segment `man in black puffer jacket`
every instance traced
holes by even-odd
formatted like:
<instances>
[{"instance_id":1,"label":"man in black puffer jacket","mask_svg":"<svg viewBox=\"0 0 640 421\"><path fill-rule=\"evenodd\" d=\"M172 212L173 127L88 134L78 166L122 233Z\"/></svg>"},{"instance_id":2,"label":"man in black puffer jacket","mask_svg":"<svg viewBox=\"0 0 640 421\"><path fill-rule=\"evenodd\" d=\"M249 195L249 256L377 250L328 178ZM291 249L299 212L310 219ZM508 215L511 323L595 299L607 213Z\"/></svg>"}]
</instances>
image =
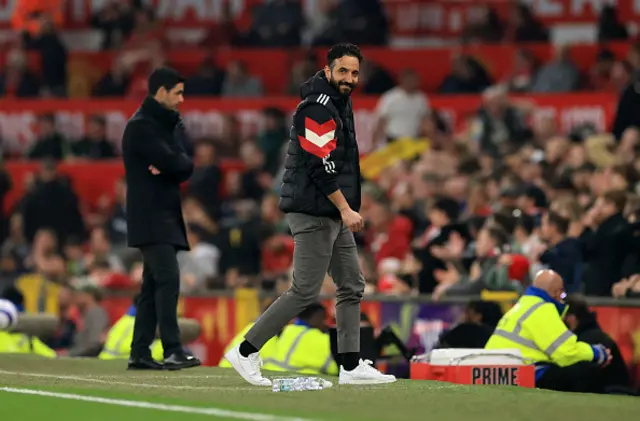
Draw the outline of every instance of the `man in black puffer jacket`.
<instances>
[{"instance_id":1,"label":"man in black puffer jacket","mask_svg":"<svg viewBox=\"0 0 640 421\"><path fill-rule=\"evenodd\" d=\"M350 95L358 83L361 52L357 46L350 44L338 44L329 50L326 67L301 86L302 101L295 112L281 190L280 209L285 213L295 240L293 285L257 321L245 336L245 341L227 353L225 358L247 382L260 386L268 386L272 383L260 374L260 348L292 319L317 300L325 275L329 272L337 286L336 312L340 371L339 382L343 384L363 384L394 382L396 377L382 374L360 359L360 303L364 289L364 279L361 272L353 233L363 229L363 219L358 213L361 202L361 180L359 160ZM285 369L296 371L304 368L289 364L289 357L283 364ZM297 340L291 344L288 356L295 355Z\"/></svg>"}]
</instances>

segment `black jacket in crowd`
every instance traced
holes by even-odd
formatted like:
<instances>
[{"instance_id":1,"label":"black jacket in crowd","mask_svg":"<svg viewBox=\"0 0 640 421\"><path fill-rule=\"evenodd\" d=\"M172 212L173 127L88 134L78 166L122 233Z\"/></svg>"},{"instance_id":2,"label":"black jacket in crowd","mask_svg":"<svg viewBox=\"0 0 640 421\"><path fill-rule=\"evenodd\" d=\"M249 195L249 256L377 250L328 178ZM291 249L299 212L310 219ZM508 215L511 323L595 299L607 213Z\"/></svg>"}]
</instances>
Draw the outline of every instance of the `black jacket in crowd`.
<instances>
[{"instance_id":1,"label":"black jacket in crowd","mask_svg":"<svg viewBox=\"0 0 640 421\"><path fill-rule=\"evenodd\" d=\"M280 201L280 209L286 213L294 212L317 216L339 218L339 212L327 196L340 189L353 211L359 211L361 203L361 179L358 146L356 140L351 99L343 96L329 83L321 71L302 85L301 90L302 102L298 105L291 130Z\"/></svg>"},{"instance_id":2,"label":"black jacket in crowd","mask_svg":"<svg viewBox=\"0 0 640 421\"><path fill-rule=\"evenodd\" d=\"M622 214L622 212L608 218L600 224L595 231L585 229L580 238L585 264L582 271L584 286L584 294L588 296L610 296L612 286L622 278L626 260L632 250L631 248L632 239L630 226Z\"/></svg>"},{"instance_id":3,"label":"black jacket in crowd","mask_svg":"<svg viewBox=\"0 0 640 421\"><path fill-rule=\"evenodd\" d=\"M128 122L123 137L122 149L126 175L127 187L126 211L127 217L127 238L129 247L139 247L151 244L171 244L180 249L189 250L181 207L180 184L188 179L193 171L193 163L186 153L182 142L186 138L184 126L178 113L164 107L149 96ZM149 166L153 166L160 171L160 175L153 175L149 170Z\"/></svg>"},{"instance_id":4,"label":"black jacket in crowd","mask_svg":"<svg viewBox=\"0 0 640 421\"><path fill-rule=\"evenodd\" d=\"M630 387L630 378L628 369L616 343L611 337L602 330L597 321L596 315L593 313L586 318L580 321L578 326L574 331L579 341L585 342L592 345L601 344L610 349L612 357L611 363L603 369L603 378L605 390L616 388L626 389Z\"/></svg>"}]
</instances>

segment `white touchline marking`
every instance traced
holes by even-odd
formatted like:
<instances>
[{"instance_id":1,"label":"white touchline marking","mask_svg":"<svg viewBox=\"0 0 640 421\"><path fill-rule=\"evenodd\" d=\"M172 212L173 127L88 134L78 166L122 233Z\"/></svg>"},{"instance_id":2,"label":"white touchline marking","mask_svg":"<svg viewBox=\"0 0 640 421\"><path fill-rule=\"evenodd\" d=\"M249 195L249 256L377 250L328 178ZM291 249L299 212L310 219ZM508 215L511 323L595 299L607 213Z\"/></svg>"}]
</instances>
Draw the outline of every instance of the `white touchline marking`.
<instances>
[{"instance_id":1,"label":"white touchline marking","mask_svg":"<svg viewBox=\"0 0 640 421\"><path fill-rule=\"evenodd\" d=\"M156 410L167 412L174 412L232 418L244 420L257 421L313 421L305 418L286 417L278 415L274 415L227 410L215 408L195 407L176 405L171 405L141 401L136 401L106 398L99 397L65 393L60 393L37 390L6 387L0 387L0 391L12 393L50 397L54 398L98 403L126 407L132 407Z\"/></svg>"},{"instance_id":2,"label":"white touchline marking","mask_svg":"<svg viewBox=\"0 0 640 421\"><path fill-rule=\"evenodd\" d=\"M37 378L46 378L67 380L114 385L124 385L128 386L167 389L201 390L227 390L231 389L235 390L252 391L260 391L261 388L238 387L228 386L230 387L216 386L198 386L176 385L163 385L140 383L130 381L128 382L108 380L103 380L99 378L90 377L72 376L37 373L16 372L0 370L0 374L7 375L32 377ZM136 377L132 375L131 379L135 379ZM268 390L267 388L263 388L261 389ZM145 378L149 380L153 378Z\"/></svg>"},{"instance_id":3,"label":"white touchline marking","mask_svg":"<svg viewBox=\"0 0 640 421\"><path fill-rule=\"evenodd\" d=\"M169 380L173 379L177 379L181 380L186 379L219 379L228 378L227 376L217 375L151 375L129 374L120 374L118 375L114 374L96 375L82 376L87 378L108 379L140 379L145 380L152 379L165 379Z\"/></svg>"}]
</instances>

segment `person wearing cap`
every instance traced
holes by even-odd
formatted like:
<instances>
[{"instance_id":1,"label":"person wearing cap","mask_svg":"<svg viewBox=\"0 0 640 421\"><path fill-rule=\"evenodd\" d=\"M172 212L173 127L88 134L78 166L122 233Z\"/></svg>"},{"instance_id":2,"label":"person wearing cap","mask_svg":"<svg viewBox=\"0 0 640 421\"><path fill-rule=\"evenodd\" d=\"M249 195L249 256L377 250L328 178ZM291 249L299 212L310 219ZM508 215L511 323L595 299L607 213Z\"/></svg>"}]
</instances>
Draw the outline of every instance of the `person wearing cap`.
<instances>
[{"instance_id":1,"label":"person wearing cap","mask_svg":"<svg viewBox=\"0 0 640 421\"><path fill-rule=\"evenodd\" d=\"M527 289L515 305L499 321L485 348L491 350L502 350L519 349L525 361L535 364L535 387L560 391L595 393L602 392L602 368L611 362L611 351L602 344L592 345L579 341L575 334L567 328L562 318L568 309L563 300L564 294L563 280L555 271L543 270L537 274L532 286Z\"/></svg>"}]
</instances>

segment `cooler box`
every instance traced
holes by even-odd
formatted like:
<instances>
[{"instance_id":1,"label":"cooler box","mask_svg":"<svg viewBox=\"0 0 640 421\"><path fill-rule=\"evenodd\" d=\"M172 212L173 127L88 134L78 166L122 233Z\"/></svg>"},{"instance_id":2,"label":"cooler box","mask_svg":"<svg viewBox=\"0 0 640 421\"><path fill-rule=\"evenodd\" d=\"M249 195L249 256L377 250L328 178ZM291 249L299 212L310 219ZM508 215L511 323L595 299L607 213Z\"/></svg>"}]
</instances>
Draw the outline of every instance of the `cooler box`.
<instances>
[{"instance_id":1,"label":"cooler box","mask_svg":"<svg viewBox=\"0 0 640 421\"><path fill-rule=\"evenodd\" d=\"M535 384L535 369L533 365L527 364L526 365L519 349L496 350L474 349L440 349L424 355L416 357L411 361L410 374L410 379L443 381L460 384L501 385L509 385L533 388Z\"/></svg>"}]
</instances>

